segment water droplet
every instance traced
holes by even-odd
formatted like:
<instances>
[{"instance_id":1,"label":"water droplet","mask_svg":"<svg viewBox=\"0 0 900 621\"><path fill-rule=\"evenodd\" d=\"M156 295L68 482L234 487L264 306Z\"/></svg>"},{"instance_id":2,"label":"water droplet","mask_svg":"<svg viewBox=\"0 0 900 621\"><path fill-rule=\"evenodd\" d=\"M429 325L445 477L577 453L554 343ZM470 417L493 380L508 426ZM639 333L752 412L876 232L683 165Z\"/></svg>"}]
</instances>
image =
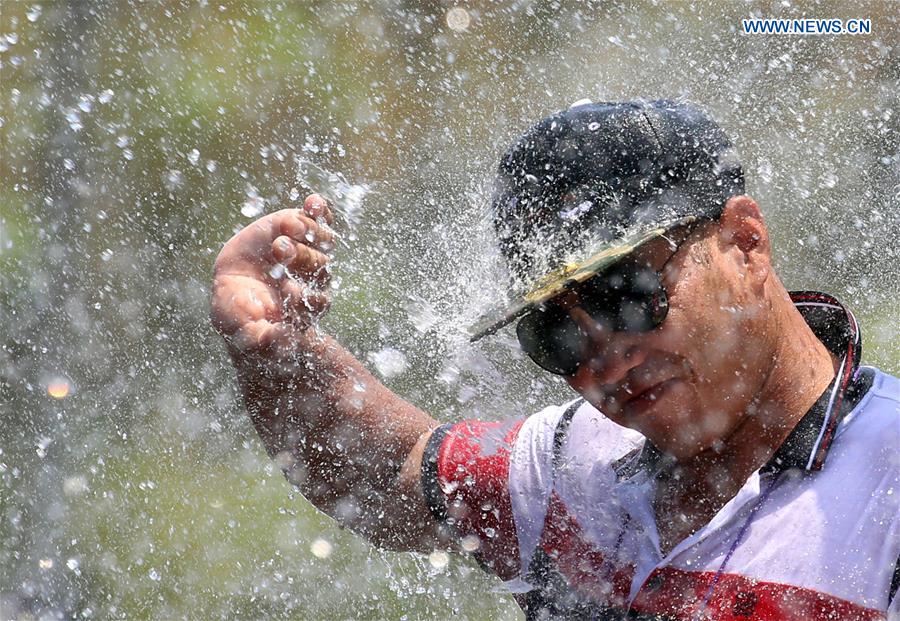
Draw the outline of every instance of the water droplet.
<instances>
[{"instance_id":1,"label":"water droplet","mask_svg":"<svg viewBox=\"0 0 900 621\"><path fill-rule=\"evenodd\" d=\"M63 399L70 395L71 385L67 379L63 378L56 378L47 383L47 394L55 399Z\"/></svg>"},{"instance_id":2,"label":"water droplet","mask_svg":"<svg viewBox=\"0 0 900 621\"><path fill-rule=\"evenodd\" d=\"M773 179L773 168L772 163L765 159L761 159L759 162L757 171L760 179L765 183L771 183Z\"/></svg>"},{"instance_id":3,"label":"water droplet","mask_svg":"<svg viewBox=\"0 0 900 621\"><path fill-rule=\"evenodd\" d=\"M54 563L53 559L47 558L45 559L40 559L38 564L41 569L45 570L53 568Z\"/></svg>"},{"instance_id":4,"label":"water droplet","mask_svg":"<svg viewBox=\"0 0 900 621\"><path fill-rule=\"evenodd\" d=\"M77 476L67 477L63 483L63 490L66 496L76 496L84 493L88 491L88 483L86 477L82 475L75 475Z\"/></svg>"},{"instance_id":5,"label":"water droplet","mask_svg":"<svg viewBox=\"0 0 900 621\"><path fill-rule=\"evenodd\" d=\"M122 135L117 137L116 142L116 146L120 148L124 148L129 145L131 139L127 136Z\"/></svg>"},{"instance_id":6,"label":"water droplet","mask_svg":"<svg viewBox=\"0 0 900 621\"><path fill-rule=\"evenodd\" d=\"M195 148L190 151L187 156L188 161L193 165L197 165L200 159L200 154L199 150Z\"/></svg>"},{"instance_id":7,"label":"water droplet","mask_svg":"<svg viewBox=\"0 0 900 621\"><path fill-rule=\"evenodd\" d=\"M432 567L436 569L444 569L448 565L449 561L449 556L446 552L439 550L435 550L428 556L428 560Z\"/></svg>"},{"instance_id":8,"label":"water droplet","mask_svg":"<svg viewBox=\"0 0 900 621\"><path fill-rule=\"evenodd\" d=\"M366 184L351 184L342 175L328 171L313 162L297 157L295 160L297 164L297 173L296 178L300 188L304 188L317 192L331 201L334 211L341 216L351 228L358 224L362 214L363 200L372 191L370 186ZM312 152L318 148L313 149L314 145L304 145L304 151Z\"/></svg>"},{"instance_id":9,"label":"water droplet","mask_svg":"<svg viewBox=\"0 0 900 621\"><path fill-rule=\"evenodd\" d=\"M431 303L426 300L420 300L418 299L411 302L407 305L406 310L411 321L417 330L422 333L426 332L434 326L440 321L440 316Z\"/></svg>"},{"instance_id":10,"label":"water droplet","mask_svg":"<svg viewBox=\"0 0 900 621\"><path fill-rule=\"evenodd\" d=\"M206 164L206 167L207 171L211 172L215 172L217 168L217 163L213 160L208 160Z\"/></svg>"},{"instance_id":11,"label":"water droplet","mask_svg":"<svg viewBox=\"0 0 900 621\"><path fill-rule=\"evenodd\" d=\"M263 213L265 206L265 201L261 197L255 196L250 196L243 204L240 211L243 216L250 218L254 218L259 216Z\"/></svg>"},{"instance_id":12,"label":"water droplet","mask_svg":"<svg viewBox=\"0 0 900 621\"><path fill-rule=\"evenodd\" d=\"M102 91L98 97L98 101L103 104L109 103L113 97L114 93L111 89L106 89Z\"/></svg>"},{"instance_id":13,"label":"water droplet","mask_svg":"<svg viewBox=\"0 0 900 621\"><path fill-rule=\"evenodd\" d=\"M26 13L26 17L29 22L33 23L37 21L41 15L42 9L40 5L33 5Z\"/></svg>"},{"instance_id":14,"label":"water droplet","mask_svg":"<svg viewBox=\"0 0 900 621\"><path fill-rule=\"evenodd\" d=\"M461 7L454 7L446 12L446 21L449 28L454 31L460 32L466 30L469 26L471 22L471 17L467 10Z\"/></svg>"},{"instance_id":15,"label":"water droplet","mask_svg":"<svg viewBox=\"0 0 900 621\"><path fill-rule=\"evenodd\" d=\"M92 103L89 96L83 95L80 99L78 106L81 111L89 114L92 110Z\"/></svg>"},{"instance_id":16,"label":"water droplet","mask_svg":"<svg viewBox=\"0 0 900 621\"><path fill-rule=\"evenodd\" d=\"M393 348L387 347L377 352L372 352L368 354L368 360L373 364L380 375L386 379L399 375L407 370L408 364L406 357L402 352Z\"/></svg>"},{"instance_id":17,"label":"water droplet","mask_svg":"<svg viewBox=\"0 0 900 621\"><path fill-rule=\"evenodd\" d=\"M300 196L300 192L298 188L296 187L292 187L290 191L289 196L290 200L294 201L298 199Z\"/></svg>"},{"instance_id":18,"label":"water droplet","mask_svg":"<svg viewBox=\"0 0 900 621\"><path fill-rule=\"evenodd\" d=\"M151 568L148 573L149 578L154 581L158 581L157 582L161 580L161 576L157 570L153 568Z\"/></svg>"},{"instance_id":19,"label":"water droplet","mask_svg":"<svg viewBox=\"0 0 900 621\"><path fill-rule=\"evenodd\" d=\"M595 121L596 122L593 122L589 123L588 128L589 131L595 131L599 129L600 127L600 123Z\"/></svg>"},{"instance_id":20,"label":"water droplet","mask_svg":"<svg viewBox=\"0 0 900 621\"><path fill-rule=\"evenodd\" d=\"M76 132L81 130L83 127L80 117L80 112L76 109L66 108L64 115L71 129Z\"/></svg>"},{"instance_id":21,"label":"water droplet","mask_svg":"<svg viewBox=\"0 0 900 621\"><path fill-rule=\"evenodd\" d=\"M80 564L78 560L74 558L71 558L67 560L66 564L67 568L73 571L79 570L78 569Z\"/></svg>"},{"instance_id":22,"label":"water droplet","mask_svg":"<svg viewBox=\"0 0 900 621\"><path fill-rule=\"evenodd\" d=\"M333 547L331 543L326 540L321 538L318 538L311 543L310 548L311 553L316 557L320 559L325 559L330 557L333 551Z\"/></svg>"},{"instance_id":23,"label":"water droplet","mask_svg":"<svg viewBox=\"0 0 900 621\"><path fill-rule=\"evenodd\" d=\"M172 191L176 189L183 184L183 175L181 171L173 169L166 172L165 183L168 190Z\"/></svg>"}]
</instances>

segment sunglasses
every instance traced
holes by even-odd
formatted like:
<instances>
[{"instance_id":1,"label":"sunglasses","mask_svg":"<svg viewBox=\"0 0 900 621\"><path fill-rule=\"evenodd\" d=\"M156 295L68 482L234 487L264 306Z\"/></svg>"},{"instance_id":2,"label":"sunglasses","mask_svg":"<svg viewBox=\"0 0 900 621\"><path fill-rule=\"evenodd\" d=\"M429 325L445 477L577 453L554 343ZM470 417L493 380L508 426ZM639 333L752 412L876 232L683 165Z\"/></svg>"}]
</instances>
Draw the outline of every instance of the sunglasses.
<instances>
[{"instance_id":1,"label":"sunglasses","mask_svg":"<svg viewBox=\"0 0 900 621\"><path fill-rule=\"evenodd\" d=\"M570 310L572 306L582 309L602 330L638 333L651 331L662 324L668 313L668 295L661 281L661 272L683 244L682 240L659 270L635 262L625 262L572 287L563 295L545 302L523 317L517 324L516 331L520 347L541 368L551 373L564 376L575 375L583 359L588 337L582 328L571 316ZM564 308L559 302L562 296L575 301Z\"/></svg>"}]
</instances>

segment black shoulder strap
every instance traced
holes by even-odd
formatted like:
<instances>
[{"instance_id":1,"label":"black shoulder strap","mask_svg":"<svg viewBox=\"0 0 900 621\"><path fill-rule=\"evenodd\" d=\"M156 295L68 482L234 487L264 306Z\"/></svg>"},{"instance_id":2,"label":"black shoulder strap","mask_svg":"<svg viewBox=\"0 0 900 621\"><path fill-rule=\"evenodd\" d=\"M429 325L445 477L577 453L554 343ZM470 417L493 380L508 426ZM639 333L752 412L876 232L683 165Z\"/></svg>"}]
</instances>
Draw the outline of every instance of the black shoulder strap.
<instances>
[{"instance_id":1,"label":"black shoulder strap","mask_svg":"<svg viewBox=\"0 0 900 621\"><path fill-rule=\"evenodd\" d=\"M561 464L562 454L562 449L572 420L576 412L584 402L583 397L570 404L558 421L554 434L553 443L553 454L551 478L551 490L556 471Z\"/></svg>"},{"instance_id":2,"label":"black shoulder strap","mask_svg":"<svg viewBox=\"0 0 900 621\"><path fill-rule=\"evenodd\" d=\"M558 618L562 611L570 609L574 602L563 602L570 589L561 574L556 571L549 557L538 545L526 570L523 574L533 588L518 600L528 621L535 619ZM552 450L552 462L550 480L551 495L555 482L555 475L562 462L563 448L571 422L576 412L585 400L579 399L568 406L560 418L554 431Z\"/></svg>"}]
</instances>

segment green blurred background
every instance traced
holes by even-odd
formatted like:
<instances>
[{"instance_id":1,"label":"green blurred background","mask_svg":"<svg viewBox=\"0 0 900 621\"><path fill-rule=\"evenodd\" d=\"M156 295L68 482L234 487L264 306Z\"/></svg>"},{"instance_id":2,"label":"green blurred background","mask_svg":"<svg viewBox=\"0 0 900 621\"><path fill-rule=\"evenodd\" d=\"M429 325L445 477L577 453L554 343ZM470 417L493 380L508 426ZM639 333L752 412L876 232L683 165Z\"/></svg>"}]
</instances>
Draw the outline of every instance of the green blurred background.
<instances>
[{"instance_id":1,"label":"green blurred background","mask_svg":"<svg viewBox=\"0 0 900 621\"><path fill-rule=\"evenodd\" d=\"M335 305L326 325L362 359L371 361L391 387L443 420L523 414L565 397L565 388L527 365L509 334L472 348L460 328L499 295L500 271L485 217L490 178L498 155L529 123L578 99L686 98L709 110L735 139L745 163L749 188L769 217L779 269L790 287L829 289L854 308L864 328L865 362L900 372L897 320L900 159L898 155L898 13L894 2L593 2L520 0L455 2L23 2L3 0L0 11L0 618L520 619L514 603L468 559L380 552L311 508L269 463L243 412L229 363L206 318L211 266L221 244L257 214L295 205L310 188L330 194L340 210ZM741 17L869 17L874 31L866 36L741 36Z\"/></svg>"}]
</instances>

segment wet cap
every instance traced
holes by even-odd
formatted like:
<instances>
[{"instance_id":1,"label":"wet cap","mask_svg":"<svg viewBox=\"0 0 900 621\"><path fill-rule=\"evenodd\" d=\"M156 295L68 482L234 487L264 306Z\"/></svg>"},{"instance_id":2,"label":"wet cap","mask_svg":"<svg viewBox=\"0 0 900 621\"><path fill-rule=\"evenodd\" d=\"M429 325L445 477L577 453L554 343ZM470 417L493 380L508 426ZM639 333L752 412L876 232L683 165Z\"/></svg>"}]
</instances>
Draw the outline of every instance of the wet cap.
<instances>
[{"instance_id":1,"label":"wet cap","mask_svg":"<svg viewBox=\"0 0 900 621\"><path fill-rule=\"evenodd\" d=\"M472 342L492 333L575 284L594 277L647 242L685 224L718 218L730 196L744 194L743 172L730 140L709 115L686 103L662 100L627 102L580 102L533 125L507 152L500 163L492 207L493 223L512 278L511 306L486 315L470 330Z\"/></svg>"}]
</instances>

